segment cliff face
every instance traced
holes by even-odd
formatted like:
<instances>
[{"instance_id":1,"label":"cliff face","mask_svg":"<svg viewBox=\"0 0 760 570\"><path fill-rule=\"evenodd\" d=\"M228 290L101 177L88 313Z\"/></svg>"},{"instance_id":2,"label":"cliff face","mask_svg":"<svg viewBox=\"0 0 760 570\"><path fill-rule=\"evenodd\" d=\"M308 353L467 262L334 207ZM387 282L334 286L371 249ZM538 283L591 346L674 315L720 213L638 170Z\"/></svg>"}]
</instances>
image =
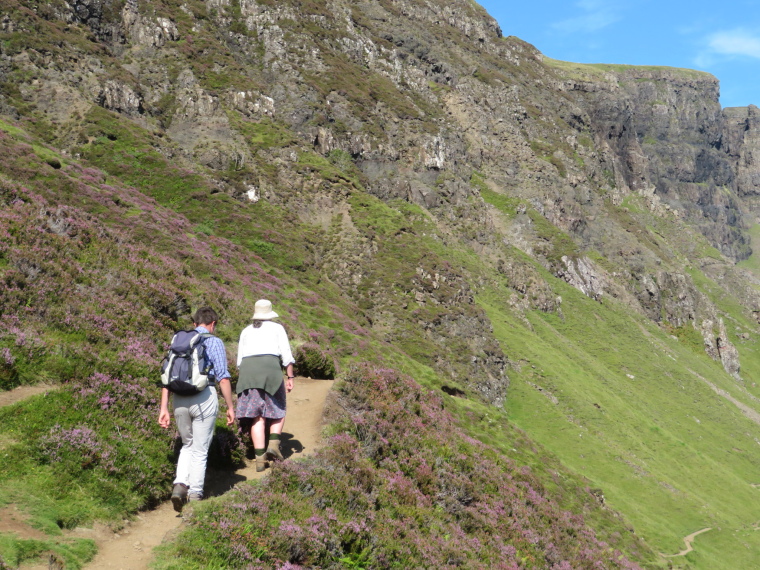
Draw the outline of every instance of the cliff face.
<instances>
[{"instance_id":1,"label":"cliff face","mask_svg":"<svg viewBox=\"0 0 760 570\"><path fill-rule=\"evenodd\" d=\"M760 147L760 112L756 106L750 105L749 107L733 108L727 108L723 110L724 133L722 147L728 155L735 178L736 184L736 191L751 214L756 218L758 209L758 197L760 193L760 164L758 164L758 154Z\"/></svg>"},{"instance_id":2,"label":"cliff face","mask_svg":"<svg viewBox=\"0 0 760 570\"><path fill-rule=\"evenodd\" d=\"M695 72L662 70L632 69L619 73L622 88L628 100L633 118L632 126L647 164L642 172L632 167L629 177L641 182L635 190L652 193L694 225L723 253L729 257L738 260L748 257L750 252L748 240L744 234L743 208L737 196L736 176L729 157L723 148L724 126L718 99L718 81L713 77Z\"/></svg>"},{"instance_id":3,"label":"cliff face","mask_svg":"<svg viewBox=\"0 0 760 570\"><path fill-rule=\"evenodd\" d=\"M411 321L390 308L414 302L421 312L412 319L425 331L427 359L459 381L482 375L489 381L474 384L491 402L503 402L507 382L504 356L473 296L483 282L468 267L429 257L406 262L395 287L388 288L387 255L377 238L356 224L356 206L337 180L330 184L314 182L308 172L322 169L306 153L353 174L369 193L388 203L412 203L445 236L509 271L503 273L521 306L559 312L561 304L511 256L509 248L517 248L592 298L613 295L654 320L704 331L707 345L717 344L718 310L698 292L684 268L683 251L668 250L646 225L630 216L631 201L642 205L647 216L697 228L728 260L745 259L750 253L745 224L760 192L756 178L757 108L720 111L717 79L702 73L668 69L577 65L546 61L536 49L516 38L504 38L495 21L471 1L454 0L441 4L410 0L291 2L213 0L175 3L66 0L33 10L19 0L4 9L1 111L16 118L31 118L49 141L68 154L93 158L104 129L91 127L95 109L106 109L146 130L162 154L190 168L203 168L218 189L243 202L253 198L296 212L304 223L316 222L331 239L320 244L310 262L365 308L374 328L392 342L406 342L399 321ZM497 215L496 202L509 200L507 216ZM760 308L755 298L744 298L749 309ZM39 42L24 42L33 29ZM462 341L451 356L451 339Z\"/></svg>"}]
</instances>

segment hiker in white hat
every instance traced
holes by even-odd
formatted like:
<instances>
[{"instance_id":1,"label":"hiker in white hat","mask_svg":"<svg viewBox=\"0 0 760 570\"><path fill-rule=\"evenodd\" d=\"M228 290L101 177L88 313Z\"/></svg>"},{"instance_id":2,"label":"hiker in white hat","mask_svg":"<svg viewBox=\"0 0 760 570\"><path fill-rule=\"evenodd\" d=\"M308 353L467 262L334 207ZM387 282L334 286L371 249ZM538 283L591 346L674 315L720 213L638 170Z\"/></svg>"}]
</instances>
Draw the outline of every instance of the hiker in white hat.
<instances>
[{"instance_id":1,"label":"hiker in white hat","mask_svg":"<svg viewBox=\"0 0 760 570\"><path fill-rule=\"evenodd\" d=\"M270 320L278 317L269 300L261 299L255 303L252 323L241 332L238 348L237 363L240 372L237 384L237 406L236 415L244 432L250 430L256 457L256 469L261 472L267 467L267 460L284 459L279 446L286 413L286 392L290 392L294 387L293 357L287 334L283 326ZM283 382L282 368L286 369L287 377ZM267 447L267 423L269 428L269 443Z\"/></svg>"}]
</instances>

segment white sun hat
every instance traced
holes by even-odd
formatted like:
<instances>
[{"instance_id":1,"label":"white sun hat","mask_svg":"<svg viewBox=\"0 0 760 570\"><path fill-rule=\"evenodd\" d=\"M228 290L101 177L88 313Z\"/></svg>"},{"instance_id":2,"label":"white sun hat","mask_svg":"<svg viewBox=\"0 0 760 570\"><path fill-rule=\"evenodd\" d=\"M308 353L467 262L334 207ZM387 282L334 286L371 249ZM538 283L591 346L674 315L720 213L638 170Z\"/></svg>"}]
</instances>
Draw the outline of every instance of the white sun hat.
<instances>
[{"instance_id":1,"label":"white sun hat","mask_svg":"<svg viewBox=\"0 0 760 570\"><path fill-rule=\"evenodd\" d=\"M256 302L254 308L254 313L252 317L253 320L268 320L273 319L278 317L278 314L272 310L272 304L269 300L261 299Z\"/></svg>"}]
</instances>

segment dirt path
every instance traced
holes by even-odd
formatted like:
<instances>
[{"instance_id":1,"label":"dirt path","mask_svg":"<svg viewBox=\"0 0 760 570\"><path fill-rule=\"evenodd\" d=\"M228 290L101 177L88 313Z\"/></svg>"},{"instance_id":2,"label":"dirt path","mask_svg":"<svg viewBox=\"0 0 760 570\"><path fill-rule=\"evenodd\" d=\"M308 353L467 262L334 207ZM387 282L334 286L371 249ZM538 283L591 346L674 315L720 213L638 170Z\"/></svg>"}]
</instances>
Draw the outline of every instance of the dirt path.
<instances>
[{"instance_id":1,"label":"dirt path","mask_svg":"<svg viewBox=\"0 0 760 570\"><path fill-rule=\"evenodd\" d=\"M154 510L139 513L133 521L127 523L117 534L104 525L97 525L92 529L79 528L71 533L77 536L94 539L98 547L98 555L84 568L89 570L103 569L146 570L152 558L152 549L178 532L184 521L173 509L171 502L167 501ZM283 435L282 448L284 456L297 458L314 452L321 443L322 413L328 392L333 385L333 381L296 378L295 388L288 396L288 412ZM207 472L208 485L206 491L209 497L218 496L230 490L235 484L264 476L269 472L257 473L253 459L248 458L244 467L234 472ZM48 567L39 565L25 566L25 570Z\"/></svg>"},{"instance_id":2,"label":"dirt path","mask_svg":"<svg viewBox=\"0 0 760 570\"><path fill-rule=\"evenodd\" d=\"M692 543L697 535L707 532L713 529L711 528L704 528L685 537L684 541L686 548L677 554L666 555L661 553L660 555L664 557L671 557L684 556L689 553L693 551Z\"/></svg>"},{"instance_id":3,"label":"dirt path","mask_svg":"<svg viewBox=\"0 0 760 570\"><path fill-rule=\"evenodd\" d=\"M56 387L48 384L38 384L40 385L28 386L21 386L8 391L0 392L0 407L7 406L35 395L56 390Z\"/></svg>"},{"instance_id":4,"label":"dirt path","mask_svg":"<svg viewBox=\"0 0 760 570\"><path fill-rule=\"evenodd\" d=\"M754 408L745 404L732 396L730 393L725 390L721 389L711 382L692 370L688 371L701 380L717 394L730 402L740 410L743 415L758 425L760 425L760 413ZM735 387L751 400L760 403L760 399L753 395L745 388L737 384Z\"/></svg>"}]
</instances>

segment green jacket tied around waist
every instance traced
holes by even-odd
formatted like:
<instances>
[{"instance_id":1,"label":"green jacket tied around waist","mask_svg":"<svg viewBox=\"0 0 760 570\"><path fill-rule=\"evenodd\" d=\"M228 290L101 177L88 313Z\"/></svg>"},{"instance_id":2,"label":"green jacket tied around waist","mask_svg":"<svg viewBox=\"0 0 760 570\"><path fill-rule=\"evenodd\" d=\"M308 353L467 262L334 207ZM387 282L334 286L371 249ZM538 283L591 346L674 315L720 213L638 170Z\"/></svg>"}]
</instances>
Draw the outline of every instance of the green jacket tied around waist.
<instances>
[{"instance_id":1,"label":"green jacket tied around waist","mask_svg":"<svg viewBox=\"0 0 760 570\"><path fill-rule=\"evenodd\" d=\"M265 390L269 395L275 395L279 389L283 382L283 377L281 364L279 356L269 355L257 355L243 358L239 368L239 378L237 383L236 392L239 394L248 389L256 388Z\"/></svg>"}]
</instances>

